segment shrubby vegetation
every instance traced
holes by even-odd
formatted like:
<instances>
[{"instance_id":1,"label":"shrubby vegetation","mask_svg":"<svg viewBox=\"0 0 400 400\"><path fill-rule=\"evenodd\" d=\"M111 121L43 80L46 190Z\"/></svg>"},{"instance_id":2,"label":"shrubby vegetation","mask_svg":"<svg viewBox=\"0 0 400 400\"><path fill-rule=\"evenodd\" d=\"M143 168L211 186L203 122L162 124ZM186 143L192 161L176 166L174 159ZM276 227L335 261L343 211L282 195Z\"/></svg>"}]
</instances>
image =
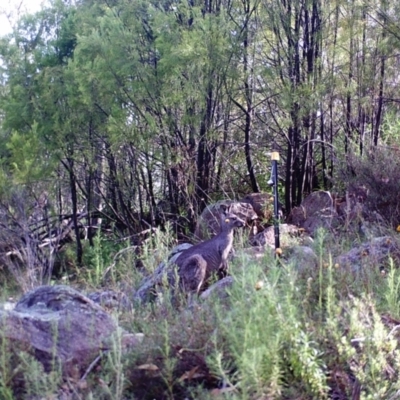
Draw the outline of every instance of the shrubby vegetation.
<instances>
[{"instance_id":1,"label":"shrubby vegetation","mask_svg":"<svg viewBox=\"0 0 400 400\"><path fill-rule=\"evenodd\" d=\"M8 343L3 340L0 364L0 394L7 399L30 398L65 394L66 398L127 399L218 398L249 399L270 398L279 399L328 398L343 399L396 398L399 389L398 376L400 357L398 330L400 314L400 301L398 291L400 284L400 274L389 258L384 269L371 268L356 276L332 262L329 249L335 252L345 247L344 238L333 238L320 231L312 247L319 257L318 270L302 270L293 259L290 264L267 254L262 260L249 262L248 256L239 253L231 269L235 282L227 298L214 297L188 308L183 298L180 307L172 306L167 295L155 303L139 305L132 310L115 313L121 325L130 331L144 333L144 340L131 351L123 354L121 343L116 339L111 348L87 375L72 377L63 382L59 371L43 374L42 366L24 352L15 355L7 349ZM130 256L125 255L114 268L120 272L124 271L124 283L135 287L138 283L138 274L126 266ZM153 254L163 246L160 242L148 251Z\"/></svg>"}]
</instances>

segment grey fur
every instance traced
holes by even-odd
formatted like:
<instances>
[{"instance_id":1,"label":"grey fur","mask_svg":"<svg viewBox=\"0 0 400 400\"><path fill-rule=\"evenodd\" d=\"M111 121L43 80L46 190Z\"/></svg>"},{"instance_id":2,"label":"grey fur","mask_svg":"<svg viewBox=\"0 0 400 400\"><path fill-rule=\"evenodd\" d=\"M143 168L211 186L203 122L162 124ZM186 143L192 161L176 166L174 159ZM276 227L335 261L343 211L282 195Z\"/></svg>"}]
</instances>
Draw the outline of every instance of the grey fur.
<instances>
[{"instance_id":1,"label":"grey fur","mask_svg":"<svg viewBox=\"0 0 400 400\"><path fill-rule=\"evenodd\" d=\"M227 260L233 244L233 232L235 228L243 227L245 222L232 213L229 208L221 205L220 228L220 233L210 239L195 245L182 252L175 262L178 268L178 274L180 282L180 287L186 292L192 292L199 293L203 288L205 284L212 274L217 274L220 279L226 276L228 268Z\"/></svg>"}]
</instances>

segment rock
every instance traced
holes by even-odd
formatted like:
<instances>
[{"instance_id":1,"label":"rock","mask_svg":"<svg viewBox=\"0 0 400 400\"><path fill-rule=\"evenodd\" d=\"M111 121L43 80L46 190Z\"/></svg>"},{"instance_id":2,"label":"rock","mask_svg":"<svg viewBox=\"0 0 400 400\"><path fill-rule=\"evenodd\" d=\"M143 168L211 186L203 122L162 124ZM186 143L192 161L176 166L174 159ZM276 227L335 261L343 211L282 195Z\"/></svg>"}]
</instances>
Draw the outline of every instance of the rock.
<instances>
[{"instance_id":1,"label":"rock","mask_svg":"<svg viewBox=\"0 0 400 400\"><path fill-rule=\"evenodd\" d=\"M99 306L87 297L72 288L60 285L61 286L42 286L24 295L16 305L15 309L10 311L0 311L0 336L9 340L16 352L23 350L27 351L42 363L46 373L60 365L65 376L76 375L77 369L81 375L100 353L110 348L112 338L119 330L116 321ZM131 345L135 345L135 338L130 334L123 342Z\"/></svg>"},{"instance_id":2,"label":"rock","mask_svg":"<svg viewBox=\"0 0 400 400\"><path fill-rule=\"evenodd\" d=\"M272 195L265 193L252 193L247 195L239 201L242 203L246 203L250 204L260 220L270 220L273 215L273 201L274 197Z\"/></svg>"},{"instance_id":3,"label":"rock","mask_svg":"<svg viewBox=\"0 0 400 400\"><path fill-rule=\"evenodd\" d=\"M94 292L87 294L87 297L96 303L107 309L124 310L130 309L132 306L130 299L124 293L120 292L116 292L112 290L106 290L108 291Z\"/></svg>"},{"instance_id":4,"label":"rock","mask_svg":"<svg viewBox=\"0 0 400 400\"><path fill-rule=\"evenodd\" d=\"M212 285L199 296L201 300L205 300L215 296L220 299L224 298L228 296L226 289L231 287L233 285L234 281L233 277L232 276L228 276L218 281Z\"/></svg>"},{"instance_id":5,"label":"rock","mask_svg":"<svg viewBox=\"0 0 400 400\"><path fill-rule=\"evenodd\" d=\"M266 246L275 247L275 233L274 226L269 226L263 231L254 236L250 241L251 246ZM279 224L280 242L283 243L287 243L291 237L296 237L300 235L299 229L296 225L288 224Z\"/></svg>"},{"instance_id":6,"label":"rock","mask_svg":"<svg viewBox=\"0 0 400 400\"><path fill-rule=\"evenodd\" d=\"M388 264L388 257L399 258L399 251L398 246L390 236L384 236L382 237L378 237L363 243L347 252L337 257L334 261L338 266L339 268L356 274L362 272L366 268L375 268L382 269Z\"/></svg>"},{"instance_id":7,"label":"rock","mask_svg":"<svg viewBox=\"0 0 400 400\"><path fill-rule=\"evenodd\" d=\"M306 197L299 207L294 207L289 215L288 222L297 226L305 229L310 235L314 235L319 228L324 228L329 230L337 226L340 222L336 211L334 202L330 193L326 191L318 191L312 193Z\"/></svg>"},{"instance_id":8,"label":"rock","mask_svg":"<svg viewBox=\"0 0 400 400\"><path fill-rule=\"evenodd\" d=\"M298 272L302 273L307 272L314 273L312 272L318 271L319 265L319 261L317 256L312 248L307 246L298 245L285 248L283 255L287 262L293 264Z\"/></svg>"},{"instance_id":9,"label":"rock","mask_svg":"<svg viewBox=\"0 0 400 400\"><path fill-rule=\"evenodd\" d=\"M197 222L195 232L195 238L199 241L205 240L210 238L218 233L220 229L219 225L220 215L220 206L223 205L230 206L230 211L248 224L257 219L258 217L253 208L249 203L230 201L222 201L207 207L200 216Z\"/></svg>"}]
</instances>

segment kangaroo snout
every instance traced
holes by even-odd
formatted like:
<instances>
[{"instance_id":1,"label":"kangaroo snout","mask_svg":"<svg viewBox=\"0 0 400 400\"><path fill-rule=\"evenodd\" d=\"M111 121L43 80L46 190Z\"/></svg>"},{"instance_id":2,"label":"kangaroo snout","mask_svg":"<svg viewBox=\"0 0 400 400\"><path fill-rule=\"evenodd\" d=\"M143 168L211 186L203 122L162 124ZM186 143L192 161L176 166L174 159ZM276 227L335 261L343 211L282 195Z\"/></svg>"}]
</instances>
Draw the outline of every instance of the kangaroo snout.
<instances>
[{"instance_id":1,"label":"kangaroo snout","mask_svg":"<svg viewBox=\"0 0 400 400\"><path fill-rule=\"evenodd\" d=\"M221 218L221 230L231 229L236 228L244 227L245 226L245 222L244 221L233 214L229 214L224 217L226 218Z\"/></svg>"}]
</instances>

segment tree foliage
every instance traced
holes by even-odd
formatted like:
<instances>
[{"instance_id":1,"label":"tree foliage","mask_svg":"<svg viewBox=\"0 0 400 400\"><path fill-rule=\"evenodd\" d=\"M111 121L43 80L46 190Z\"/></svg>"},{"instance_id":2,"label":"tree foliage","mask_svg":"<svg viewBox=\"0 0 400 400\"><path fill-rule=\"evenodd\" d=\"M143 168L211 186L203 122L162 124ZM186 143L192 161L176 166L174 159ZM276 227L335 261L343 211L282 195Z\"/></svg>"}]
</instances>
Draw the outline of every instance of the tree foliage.
<instances>
[{"instance_id":1,"label":"tree foliage","mask_svg":"<svg viewBox=\"0 0 400 400\"><path fill-rule=\"evenodd\" d=\"M245 193L265 190L269 174L268 152L276 149L282 154L281 179L287 211L300 203L304 195L318 188L330 188L335 175L335 161L356 145L361 155L369 146L379 146L386 121L396 119L399 101L396 96L398 36L397 6L382 0L367 1L285 0L233 0L103 1L84 0L74 3L56 1L36 14L22 16L12 33L1 39L1 139L4 144L0 151L2 174L30 188L32 195L48 190L60 214L71 212L75 220L78 259L82 259L78 219L86 212L89 241L100 223L125 237L174 217L175 228L181 232L192 228L197 216L208 203L222 197L239 197Z\"/></svg>"}]
</instances>

